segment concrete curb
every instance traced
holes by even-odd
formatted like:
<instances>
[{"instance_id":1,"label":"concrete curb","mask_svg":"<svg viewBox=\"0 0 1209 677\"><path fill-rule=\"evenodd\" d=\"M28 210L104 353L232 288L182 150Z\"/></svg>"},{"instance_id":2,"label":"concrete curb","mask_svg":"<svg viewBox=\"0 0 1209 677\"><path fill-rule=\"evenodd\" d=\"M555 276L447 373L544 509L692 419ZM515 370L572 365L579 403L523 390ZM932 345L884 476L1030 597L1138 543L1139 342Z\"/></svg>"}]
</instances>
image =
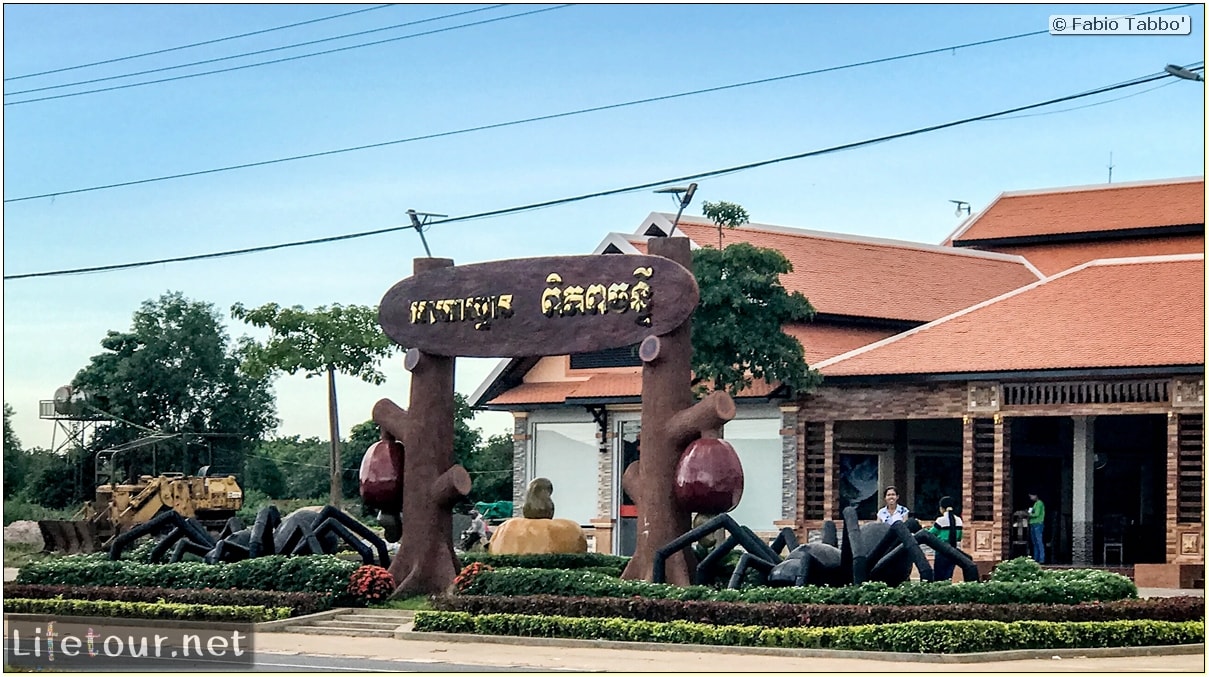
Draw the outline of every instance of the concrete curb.
<instances>
[{"instance_id":1,"label":"concrete curb","mask_svg":"<svg viewBox=\"0 0 1209 677\"><path fill-rule=\"evenodd\" d=\"M638 651L716 653L806 658L853 659L922 663L984 663L997 661L1064 658L1104 658L1173 655L1204 655L1206 644L1133 647L1034 649L958 654L923 654L888 652L768 647L757 647L588 640L430 632L400 630L395 633L395 639L408 640L576 648L621 649Z\"/></svg>"}]
</instances>

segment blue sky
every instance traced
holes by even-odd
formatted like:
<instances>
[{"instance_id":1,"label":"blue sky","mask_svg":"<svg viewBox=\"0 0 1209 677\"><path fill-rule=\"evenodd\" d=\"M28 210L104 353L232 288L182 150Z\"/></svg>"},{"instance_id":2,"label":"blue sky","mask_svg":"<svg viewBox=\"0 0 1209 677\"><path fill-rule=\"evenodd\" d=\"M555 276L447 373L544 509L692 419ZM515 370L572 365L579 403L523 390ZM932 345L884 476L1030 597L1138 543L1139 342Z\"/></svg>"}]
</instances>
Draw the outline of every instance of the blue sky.
<instances>
[{"instance_id":1,"label":"blue sky","mask_svg":"<svg viewBox=\"0 0 1209 677\"><path fill-rule=\"evenodd\" d=\"M253 168L33 200L17 198L385 142L745 82L1047 29L1051 14L1128 14L1171 5L514 5L314 45L132 78L25 94L14 92L228 56L463 12L491 5L398 5L210 45L36 77L11 78L337 15L373 5L8 5L4 6L4 272L5 276L209 253L404 225L408 209L459 216L630 186L835 146L1069 95L1204 60L1204 6L1170 10L1193 17L1191 36L1037 36L640 105ZM1111 154L1114 183L1204 174L1204 84L1170 79L990 121L698 181L692 215L704 200L740 202L759 222L938 244L958 225L951 198L982 209L1002 191L1104 183ZM415 232L403 231L328 244L102 273L4 281L4 400L16 408L15 429L26 446L50 446L54 426L37 418L37 404L86 365L107 330L126 330L139 303L173 289L226 312L232 304L375 304L424 251ZM467 263L505 258L590 252L609 231L633 232L651 211L675 211L671 198L645 190L500 217L437 225L425 234L434 254ZM278 379L279 434L327 437L326 390L321 379ZM389 382L376 387L348 378L339 380L342 433L365 419L380 396L407 402L407 378L400 356L382 365ZM23 104L16 101L264 61L441 29L452 30L314 57L138 87ZM463 359L458 362L457 389L472 393L496 361ZM509 430L509 417L497 413L478 418L488 434ZM230 335L259 335L227 316ZM460 25L554 8L470 27Z\"/></svg>"}]
</instances>

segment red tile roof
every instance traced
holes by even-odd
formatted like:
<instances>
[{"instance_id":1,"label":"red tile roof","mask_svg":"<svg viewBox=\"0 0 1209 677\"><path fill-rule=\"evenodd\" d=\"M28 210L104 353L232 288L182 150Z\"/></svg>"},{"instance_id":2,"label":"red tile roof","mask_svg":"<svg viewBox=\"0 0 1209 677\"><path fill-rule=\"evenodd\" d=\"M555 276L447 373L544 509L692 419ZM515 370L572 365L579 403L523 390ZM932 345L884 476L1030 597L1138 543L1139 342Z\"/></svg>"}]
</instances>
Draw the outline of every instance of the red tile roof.
<instances>
[{"instance_id":1,"label":"red tile roof","mask_svg":"<svg viewBox=\"0 0 1209 677\"><path fill-rule=\"evenodd\" d=\"M511 389L487 403L492 405L563 403L568 393L584 382L545 382L523 383Z\"/></svg>"},{"instance_id":2,"label":"red tile roof","mask_svg":"<svg viewBox=\"0 0 1209 677\"><path fill-rule=\"evenodd\" d=\"M1204 255L1098 260L911 331L816 365L825 376L904 374L928 374L1205 364Z\"/></svg>"},{"instance_id":3,"label":"red tile roof","mask_svg":"<svg viewBox=\"0 0 1209 677\"><path fill-rule=\"evenodd\" d=\"M1205 180L1201 177L1157 182L1121 184L1003 193L985 210L967 222L951 237L950 241L978 240L1071 233L1095 232L1204 223L1205 203Z\"/></svg>"},{"instance_id":4,"label":"red tile roof","mask_svg":"<svg viewBox=\"0 0 1209 677\"><path fill-rule=\"evenodd\" d=\"M1040 245L1014 246L996 246L995 251L1024 256L1045 275L1051 276L1075 266L1097 259L1201 253L1205 252L1205 241L1203 235L1182 235L1169 237L1140 238L1072 243L1055 243Z\"/></svg>"},{"instance_id":5,"label":"red tile roof","mask_svg":"<svg viewBox=\"0 0 1209 677\"><path fill-rule=\"evenodd\" d=\"M812 366L821 361L894 335L897 330L859 327L838 326L825 323L813 323L802 325L791 325L784 328L785 332L795 337L803 346L807 364Z\"/></svg>"},{"instance_id":6,"label":"red tile roof","mask_svg":"<svg viewBox=\"0 0 1209 677\"><path fill-rule=\"evenodd\" d=\"M781 277L782 285L807 297L819 313L900 320L930 321L1038 280L1039 276L1020 257L897 241L751 224L723 231L723 245L740 241L781 251L793 262L794 271ZM698 245L717 247L718 229L701 217L682 217L678 227Z\"/></svg>"}]
</instances>

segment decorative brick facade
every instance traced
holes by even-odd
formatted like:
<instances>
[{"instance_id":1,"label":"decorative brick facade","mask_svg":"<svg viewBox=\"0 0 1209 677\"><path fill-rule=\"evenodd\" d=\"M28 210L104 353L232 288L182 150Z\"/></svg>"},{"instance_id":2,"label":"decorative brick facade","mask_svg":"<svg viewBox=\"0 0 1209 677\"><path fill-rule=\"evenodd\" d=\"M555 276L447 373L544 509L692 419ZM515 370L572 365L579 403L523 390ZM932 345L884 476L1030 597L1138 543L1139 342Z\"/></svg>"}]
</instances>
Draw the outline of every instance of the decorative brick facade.
<instances>
[{"instance_id":1,"label":"decorative brick facade","mask_svg":"<svg viewBox=\"0 0 1209 677\"><path fill-rule=\"evenodd\" d=\"M514 412L514 426L513 439L514 443L513 458L513 516L520 516L527 489L526 479L529 474L529 444L531 437L529 433L527 413L522 412Z\"/></svg>"}]
</instances>

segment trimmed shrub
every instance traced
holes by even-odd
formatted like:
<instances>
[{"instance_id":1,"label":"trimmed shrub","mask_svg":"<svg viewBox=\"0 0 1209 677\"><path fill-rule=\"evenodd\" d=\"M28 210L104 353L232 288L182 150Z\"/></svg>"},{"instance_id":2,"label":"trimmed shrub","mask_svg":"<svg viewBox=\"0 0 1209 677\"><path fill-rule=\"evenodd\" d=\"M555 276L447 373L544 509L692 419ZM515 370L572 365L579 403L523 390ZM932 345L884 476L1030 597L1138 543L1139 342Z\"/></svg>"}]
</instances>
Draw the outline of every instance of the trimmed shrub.
<instances>
[{"instance_id":1,"label":"trimmed shrub","mask_svg":"<svg viewBox=\"0 0 1209 677\"><path fill-rule=\"evenodd\" d=\"M618 577L631 558L613 555L596 553L562 554L540 554L506 555L473 552L460 555L463 567L475 563L480 563L496 568L506 567L540 569L589 569L608 574L615 571L614 577Z\"/></svg>"},{"instance_id":2,"label":"trimmed shrub","mask_svg":"<svg viewBox=\"0 0 1209 677\"><path fill-rule=\"evenodd\" d=\"M387 599L395 591L395 583L393 577L386 568L374 565L362 565L356 569L350 577L347 591L350 596L358 600L361 605L365 605Z\"/></svg>"},{"instance_id":3,"label":"trimmed shrub","mask_svg":"<svg viewBox=\"0 0 1209 677\"><path fill-rule=\"evenodd\" d=\"M122 586L191 589L209 588L329 593L335 595L337 604L349 602L347 588L350 576L359 564L329 555L294 556L276 555L223 564L209 564L190 562L163 564L147 564L123 560L112 561L103 553L63 557L31 564L20 569L16 583L82 586Z\"/></svg>"},{"instance_id":4,"label":"trimmed shrub","mask_svg":"<svg viewBox=\"0 0 1209 677\"><path fill-rule=\"evenodd\" d=\"M867 605L923 605L975 603L994 604L1066 604L1136 598L1136 587L1126 578L1105 572L1095 572L1084 578L1073 575L1048 576L1039 580L1015 583L991 581L987 583L909 582L893 587L881 582L868 582L858 586L831 587L815 586L777 588L757 587L740 590L718 590L705 586L682 587L631 580L622 580L583 570L563 571L555 570L503 568L484 572L458 590L463 594L510 596L540 594L597 597L643 597L657 599Z\"/></svg>"},{"instance_id":5,"label":"trimmed shrub","mask_svg":"<svg viewBox=\"0 0 1209 677\"><path fill-rule=\"evenodd\" d=\"M1204 621L1114 621L1102 623L1059 623L1040 621L1001 622L993 621L941 621L821 628L765 628L749 625L717 626L686 621L658 622L613 618L576 618L506 614L474 615L463 612L417 611L414 631L670 643L843 649L847 650L947 654L1024 649L1080 648L1193 644L1204 642Z\"/></svg>"},{"instance_id":6,"label":"trimmed shrub","mask_svg":"<svg viewBox=\"0 0 1209 677\"><path fill-rule=\"evenodd\" d=\"M332 609L333 595L326 593L259 591L255 590L180 589L136 587L115 587L5 584L3 589L5 598L40 599L67 599L133 602L161 602L226 606L260 606L276 608L290 608L295 617Z\"/></svg>"},{"instance_id":7,"label":"trimmed shrub","mask_svg":"<svg viewBox=\"0 0 1209 677\"><path fill-rule=\"evenodd\" d=\"M289 618L291 609L283 607L245 606L224 606L159 602L152 603L138 602L62 599L6 599L2 602L5 613L30 613L72 616L109 617L168 620L243 622L262 622Z\"/></svg>"},{"instance_id":8,"label":"trimmed shrub","mask_svg":"<svg viewBox=\"0 0 1209 677\"><path fill-rule=\"evenodd\" d=\"M612 617L664 622L687 620L714 625L757 625L765 627L829 627L916 621L990 620L1004 622L1031 620L1058 622L1099 622L1119 620L1159 620L1179 622L1205 618L1205 604L1202 598L1186 597L1120 601L1071 605L1011 604L998 605L974 604L912 606L878 606L686 601L659 599L606 597L602 598L538 595L505 597L466 595L440 595L429 600L435 610L467 612L474 615L499 614L551 615L571 617Z\"/></svg>"}]
</instances>

